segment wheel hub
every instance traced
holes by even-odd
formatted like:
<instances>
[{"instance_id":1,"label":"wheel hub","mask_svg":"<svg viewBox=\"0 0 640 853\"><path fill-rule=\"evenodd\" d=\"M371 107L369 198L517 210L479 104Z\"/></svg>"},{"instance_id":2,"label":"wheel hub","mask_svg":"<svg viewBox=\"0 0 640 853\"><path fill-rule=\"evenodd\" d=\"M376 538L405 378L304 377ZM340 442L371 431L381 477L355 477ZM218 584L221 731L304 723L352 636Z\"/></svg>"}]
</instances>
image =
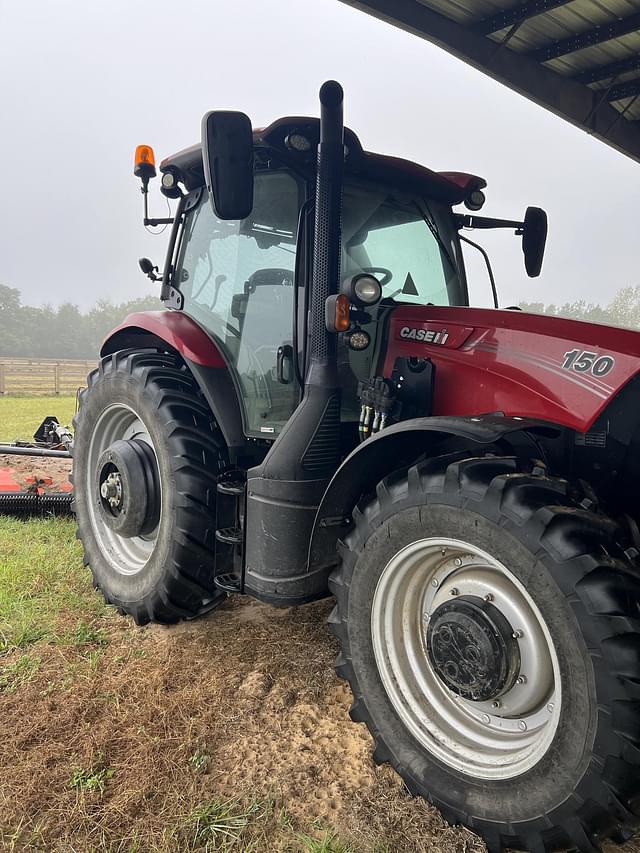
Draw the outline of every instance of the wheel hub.
<instances>
[{"instance_id":1,"label":"wheel hub","mask_svg":"<svg viewBox=\"0 0 640 853\"><path fill-rule=\"evenodd\" d=\"M159 482L156 459L153 450L147 442L138 439L116 441L102 453L97 461L96 472L99 512L106 525L121 537L130 538L147 534L154 530L158 523L160 510Z\"/></svg>"},{"instance_id":2,"label":"wheel hub","mask_svg":"<svg viewBox=\"0 0 640 853\"><path fill-rule=\"evenodd\" d=\"M474 596L468 595L440 605L432 615L427 633L427 649L432 664L437 675L448 688L464 698L473 701L486 701L494 699L511 689L516 681L520 667L520 656L518 644L512 627L497 607L489 602Z\"/></svg>"},{"instance_id":3,"label":"wheel hub","mask_svg":"<svg viewBox=\"0 0 640 853\"><path fill-rule=\"evenodd\" d=\"M103 481L100 487L100 493L102 498L107 501L112 509L116 510L120 508L122 503L122 484L119 471L111 471Z\"/></svg>"}]
</instances>

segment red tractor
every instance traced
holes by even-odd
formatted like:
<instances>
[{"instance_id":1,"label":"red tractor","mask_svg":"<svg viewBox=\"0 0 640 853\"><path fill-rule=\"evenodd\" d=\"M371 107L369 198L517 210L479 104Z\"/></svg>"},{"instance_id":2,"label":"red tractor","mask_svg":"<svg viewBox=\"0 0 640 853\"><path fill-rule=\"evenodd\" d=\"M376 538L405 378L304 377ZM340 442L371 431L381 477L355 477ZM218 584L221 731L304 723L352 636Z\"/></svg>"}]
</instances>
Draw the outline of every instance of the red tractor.
<instances>
[{"instance_id":1,"label":"red tractor","mask_svg":"<svg viewBox=\"0 0 640 853\"><path fill-rule=\"evenodd\" d=\"M161 298L168 310L130 315L106 340L77 415L74 455L75 509L86 561L107 601L140 623L188 620L213 609L233 592L278 605L298 605L333 594L337 601L329 623L341 646L336 669L353 689L352 719L367 724L375 741L374 759L392 764L412 792L436 804L449 821L466 825L484 838L491 849L596 851L602 839L626 840L640 817L640 336L637 332L508 310L469 308L460 234L463 227L508 227L521 236L527 272L539 274L546 235L546 215L530 207L523 222L489 219L452 210L461 203L476 212L484 201L484 180L468 174L435 172L416 164L364 151L355 133L342 127L342 88L331 81L320 89L321 118L286 117L256 131L242 112L209 112L203 119L202 142L161 162L162 193L178 201L163 273L143 258L142 270L161 282ZM135 165L146 198L148 181L155 173L152 149L140 146Z\"/></svg>"}]
</instances>

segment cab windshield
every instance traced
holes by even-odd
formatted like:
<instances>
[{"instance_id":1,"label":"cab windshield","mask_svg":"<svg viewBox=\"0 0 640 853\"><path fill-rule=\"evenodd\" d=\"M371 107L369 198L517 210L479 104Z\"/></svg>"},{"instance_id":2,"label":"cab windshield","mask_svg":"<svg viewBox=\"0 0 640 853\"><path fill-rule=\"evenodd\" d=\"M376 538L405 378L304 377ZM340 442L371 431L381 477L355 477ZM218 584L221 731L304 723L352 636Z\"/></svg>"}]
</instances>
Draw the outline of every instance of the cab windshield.
<instances>
[{"instance_id":1,"label":"cab windshield","mask_svg":"<svg viewBox=\"0 0 640 853\"><path fill-rule=\"evenodd\" d=\"M342 275L347 276L362 270L370 270L383 283L383 298L401 303L447 305L465 305L465 288L457 267L459 263L457 245L450 212L443 206L365 183L346 183L344 194Z\"/></svg>"}]
</instances>

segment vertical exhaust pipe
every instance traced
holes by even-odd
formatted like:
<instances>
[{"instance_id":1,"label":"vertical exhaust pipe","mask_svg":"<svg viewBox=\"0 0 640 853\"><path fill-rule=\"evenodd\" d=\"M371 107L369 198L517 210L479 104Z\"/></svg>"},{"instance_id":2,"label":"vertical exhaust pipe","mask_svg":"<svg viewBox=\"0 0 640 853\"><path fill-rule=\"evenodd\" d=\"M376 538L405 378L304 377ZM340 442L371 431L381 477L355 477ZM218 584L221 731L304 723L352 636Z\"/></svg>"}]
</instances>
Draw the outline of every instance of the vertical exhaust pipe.
<instances>
[{"instance_id":1,"label":"vertical exhaust pipe","mask_svg":"<svg viewBox=\"0 0 640 853\"><path fill-rule=\"evenodd\" d=\"M325 322L325 304L328 297L338 292L340 271L344 145L343 114L343 90L339 83L327 80L320 89L321 114L320 121L320 138L317 157L317 165L311 315L310 363L307 383L328 380L337 386L337 335L327 330Z\"/></svg>"},{"instance_id":2,"label":"vertical exhaust pipe","mask_svg":"<svg viewBox=\"0 0 640 853\"><path fill-rule=\"evenodd\" d=\"M328 331L325 320L325 304L328 297L338 292L340 275L342 203L344 160L343 89L336 81L327 81L320 89L321 115L317 164L313 264L310 306L310 335L309 358L302 401L276 440L263 464L263 477L301 481L330 478L334 472L340 460L340 410L341 396L337 365L337 333Z\"/></svg>"},{"instance_id":3,"label":"vertical exhaust pipe","mask_svg":"<svg viewBox=\"0 0 640 853\"><path fill-rule=\"evenodd\" d=\"M317 164L312 285L311 283L309 359L302 400L274 443L262 464L248 471L246 521L245 589L261 599L278 603L301 603L325 594L328 574L336 558L330 551L326 556L326 564L317 564L312 577L306 575L308 550L317 509L330 479L337 469L341 454L341 398L337 362L337 334L326 329L325 306L328 297L338 292L340 277L342 202L344 158L343 89L336 81L327 81L320 89L321 116Z\"/></svg>"}]
</instances>

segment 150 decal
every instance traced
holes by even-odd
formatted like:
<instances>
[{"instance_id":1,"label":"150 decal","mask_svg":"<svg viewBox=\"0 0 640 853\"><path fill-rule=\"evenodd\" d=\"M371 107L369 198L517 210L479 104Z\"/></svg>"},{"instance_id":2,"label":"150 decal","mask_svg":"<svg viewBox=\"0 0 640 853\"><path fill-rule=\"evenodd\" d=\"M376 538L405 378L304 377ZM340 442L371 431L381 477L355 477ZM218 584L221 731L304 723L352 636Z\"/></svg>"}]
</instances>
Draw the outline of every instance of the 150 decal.
<instances>
[{"instance_id":1,"label":"150 decal","mask_svg":"<svg viewBox=\"0 0 640 853\"><path fill-rule=\"evenodd\" d=\"M612 356L604 355L589 351L582 351L578 349L574 349L564 354L564 361L561 368L568 370L585 373L589 372L598 377L606 376L615 366L615 360Z\"/></svg>"}]
</instances>

